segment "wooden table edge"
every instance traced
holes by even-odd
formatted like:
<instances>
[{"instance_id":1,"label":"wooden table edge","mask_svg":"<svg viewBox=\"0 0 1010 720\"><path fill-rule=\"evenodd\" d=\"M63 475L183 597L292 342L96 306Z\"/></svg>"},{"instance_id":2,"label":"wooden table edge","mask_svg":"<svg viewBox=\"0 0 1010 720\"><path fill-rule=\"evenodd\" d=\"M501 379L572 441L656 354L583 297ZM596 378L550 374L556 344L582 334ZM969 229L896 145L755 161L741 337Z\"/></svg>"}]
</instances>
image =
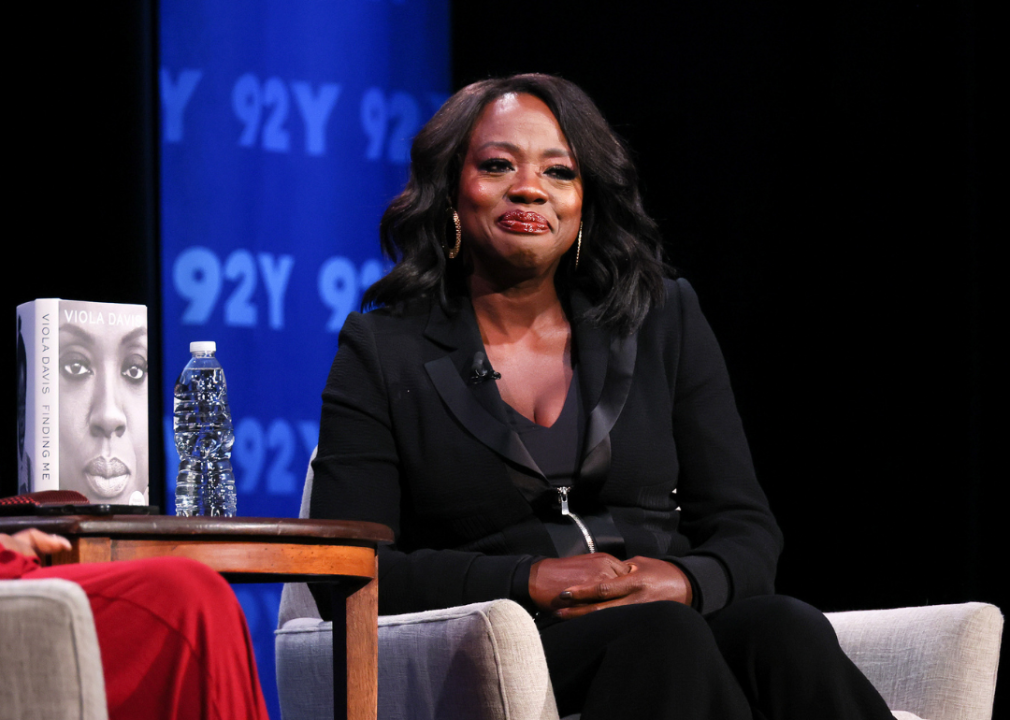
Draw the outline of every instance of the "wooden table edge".
<instances>
[{"instance_id":1,"label":"wooden table edge","mask_svg":"<svg viewBox=\"0 0 1010 720\"><path fill-rule=\"evenodd\" d=\"M0 516L0 531L11 533L32 527L54 534L141 537L149 535L174 536L196 535L202 538L208 538L255 534L258 542L299 542L315 544L375 544L394 541L390 527L376 523L356 521L286 518L221 518L131 515L94 516L84 515L37 516Z\"/></svg>"}]
</instances>

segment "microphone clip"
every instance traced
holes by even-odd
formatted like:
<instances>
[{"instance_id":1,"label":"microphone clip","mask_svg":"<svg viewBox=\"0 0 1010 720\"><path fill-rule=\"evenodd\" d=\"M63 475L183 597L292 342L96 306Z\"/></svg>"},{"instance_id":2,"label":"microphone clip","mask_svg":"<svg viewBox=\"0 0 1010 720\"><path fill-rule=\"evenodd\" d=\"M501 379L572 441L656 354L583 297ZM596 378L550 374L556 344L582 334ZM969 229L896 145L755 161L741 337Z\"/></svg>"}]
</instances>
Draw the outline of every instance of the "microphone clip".
<instances>
[{"instance_id":1,"label":"microphone clip","mask_svg":"<svg viewBox=\"0 0 1010 720\"><path fill-rule=\"evenodd\" d=\"M497 380L501 378L501 374L491 368L487 360L485 353L481 351L477 351L474 355L469 382L472 386L490 380Z\"/></svg>"}]
</instances>

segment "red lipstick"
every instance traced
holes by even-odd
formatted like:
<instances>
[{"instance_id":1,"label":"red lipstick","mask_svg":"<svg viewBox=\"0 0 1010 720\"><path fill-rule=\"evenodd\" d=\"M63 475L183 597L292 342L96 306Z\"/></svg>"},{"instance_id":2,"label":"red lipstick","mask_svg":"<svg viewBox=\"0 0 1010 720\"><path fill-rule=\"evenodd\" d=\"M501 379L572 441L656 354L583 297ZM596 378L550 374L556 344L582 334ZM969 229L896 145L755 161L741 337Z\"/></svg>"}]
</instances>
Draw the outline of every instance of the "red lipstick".
<instances>
[{"instance_id":1,"label":"red lipstick","mask_svg":"<svg viewBox=\"0 0 1010 720\"><path fill-rule=\"evenodd\" d=\"M511 232L537 234L550 231L550 226L544 217L534 212L515 210L511 210L500 216L497 220L497 224L504 229Z\"/></svg>"}]
</instances>

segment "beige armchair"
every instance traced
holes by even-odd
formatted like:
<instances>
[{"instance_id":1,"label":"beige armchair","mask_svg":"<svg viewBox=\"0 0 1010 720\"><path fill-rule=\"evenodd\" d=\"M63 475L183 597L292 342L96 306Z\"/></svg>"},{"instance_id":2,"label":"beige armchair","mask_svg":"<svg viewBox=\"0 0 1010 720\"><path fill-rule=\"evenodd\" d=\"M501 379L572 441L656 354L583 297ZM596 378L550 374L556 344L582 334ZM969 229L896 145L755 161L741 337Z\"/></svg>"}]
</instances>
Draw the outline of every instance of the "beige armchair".
<instances>
[{"instance_id":1,"label":"beige armchair","mask_svg":"<svg viewBox=\"0 0 1010 720\"><path fill-rule=\"evenodd\" d=\"M997 607L983 603L959 604L827 614L846 653L869 679L888 702L889 708L902 710L929 720L987 720L991 719L1000 649L1003 618Z\"/></svg>"},{"instance_id":2,"label":"beige armchair","mask_svg":"<svg viewBox=\"0 0 1010 720\"><path fill-rule=\"evenodd\" d=\"M83 590L75 583L60 579L0 580L0 720L107 720L106 698L101 658L89 601Z\"/></svg>"},{"instance_id":3,"label":"beige armchair","mask_svg":"<svg viewBox=\"0 0 1010 720\"><path fill-rule=\"evenodd\" d=\"M540 639L531 618L517 603L503 600L429 612L379 618L379 720L559 720ZM1003 619L997 607L981 603L827 614L845 651L876 687L899 720L987 720L991 719ZM303 720L333 717L331 624L322 622L306 585L288 583L283 592L275 641L278 690L284 720ZM303 497L302 516L306 516L313 477L310 468Z\"/></svg>"},{"instance_id":4,"label":"beige armchair","mask_svg":"<svg viewBox=\"0 0 1010 720\"><path fill-rule=\"evenodd\" d=\"M504 600L430 612L379 618L379 720L559 720L537 631L527 613L514 602ZM828 614L847 653L876 686L900 720L991 720L1003 616L995 606L979 603ZM284 720L332 717L331 625L314 617L314 608L299 604L313 601L304 586L285 588L276 640L278 687Z\"/></svg>"}]
</instances>

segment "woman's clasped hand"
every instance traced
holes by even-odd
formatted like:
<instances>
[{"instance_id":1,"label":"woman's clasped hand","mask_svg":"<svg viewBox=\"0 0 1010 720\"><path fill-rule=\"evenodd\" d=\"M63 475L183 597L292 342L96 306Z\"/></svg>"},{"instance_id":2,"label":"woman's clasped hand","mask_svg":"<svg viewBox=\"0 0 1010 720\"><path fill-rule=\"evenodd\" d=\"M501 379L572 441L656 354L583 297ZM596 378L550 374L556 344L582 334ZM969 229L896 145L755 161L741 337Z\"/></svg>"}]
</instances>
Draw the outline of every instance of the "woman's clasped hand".
<instances>
[{"instance_id":1,"label":"woman's clasped hand","mask_svg":"<svg viewBox=\"0 0 1010 720\"><path fill-rule=\"evenodd\" d=\"M689 605L692 601L691 585L684 572L672 563L659 559L637 556L624 562L604 552L561 558L547 558L534 563L530 572L530 597L537 607L563 619L570 619L601 609L620 605L667 600Z\"/></svg>"}]
</instances>

